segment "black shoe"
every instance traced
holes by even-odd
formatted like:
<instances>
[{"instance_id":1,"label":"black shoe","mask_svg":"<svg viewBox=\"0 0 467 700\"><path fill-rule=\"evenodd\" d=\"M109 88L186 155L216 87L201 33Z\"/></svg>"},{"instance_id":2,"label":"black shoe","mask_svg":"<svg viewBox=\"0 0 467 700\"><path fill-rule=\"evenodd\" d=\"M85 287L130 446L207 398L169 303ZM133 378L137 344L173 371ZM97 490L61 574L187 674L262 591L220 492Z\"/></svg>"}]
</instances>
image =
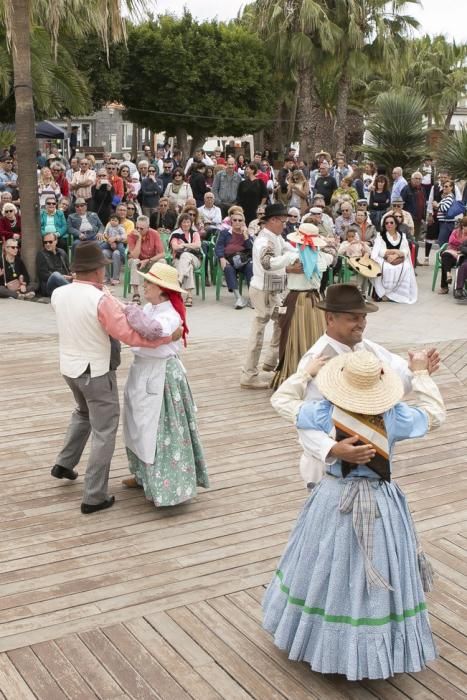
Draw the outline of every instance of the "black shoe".
<instances>
[{"instance_id":1,"label":"black shoe","mask_svg":"<svg viewBox=\"0 0 467 700\"><path fill-rule=\"evenodd\" d=\"M455 289L453 293L455 299L460 300L464 300L467 298L464 291L459 289Z\"/></svg>"},{"instance_id":2,"label":"black shoe","mask_svg":"<svg viewBox=\"0 0 467 700\"><path fill-rule=\"evenodd\" d=\"M59 465L54 465L51 470L51 475L56 478L60 479L65 478L71 480L75 480L78 476L78 472L72 469L71 470L63 467Z\"/></svg>"},{"instance_id":3,"label":"black shoe","mask_svg":"<svg viewBox=\"0 0 467 700\"><path fill-rule=\"evenodd\" d=\"M103 502L98 504L92 505L84 503L81 503L81 512L84 514L88 514L109 508L114 504L115 500L114 496L107 497Z\"/></svg>"}]
</instances>

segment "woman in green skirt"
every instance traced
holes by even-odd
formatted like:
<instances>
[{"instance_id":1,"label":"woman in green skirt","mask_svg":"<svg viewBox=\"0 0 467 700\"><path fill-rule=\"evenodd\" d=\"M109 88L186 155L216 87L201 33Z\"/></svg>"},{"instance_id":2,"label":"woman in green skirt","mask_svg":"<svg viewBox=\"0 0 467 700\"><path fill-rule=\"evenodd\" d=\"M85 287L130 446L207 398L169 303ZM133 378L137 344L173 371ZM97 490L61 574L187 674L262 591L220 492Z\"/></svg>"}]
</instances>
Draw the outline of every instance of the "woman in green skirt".
<instances>
[{"instance_id":1,"label":"woman in green skirt","mask_svg":"<svg viewBox=\"0 0 467 700\"><path fill-rule=\"evenodd\" d=\"M132 348L134 360L130 368L124 394L124 437L131 475L122 482L128 487L143 487L147 499L152 500L157 507L176 505L195 497L198 486L208 487L209 483L204 456L197 428L194 404L185 370L178 357L182 342L169 342L171 333L182 324L184 343L188 332L185 310L175 268L157 261L147 273L140 273L144 278L144 290L147 303L143 308L133 305L126 306L125 312L130 325L147 338L167 337L168 342L156 348Z\"/></svg>"}]
</instances>

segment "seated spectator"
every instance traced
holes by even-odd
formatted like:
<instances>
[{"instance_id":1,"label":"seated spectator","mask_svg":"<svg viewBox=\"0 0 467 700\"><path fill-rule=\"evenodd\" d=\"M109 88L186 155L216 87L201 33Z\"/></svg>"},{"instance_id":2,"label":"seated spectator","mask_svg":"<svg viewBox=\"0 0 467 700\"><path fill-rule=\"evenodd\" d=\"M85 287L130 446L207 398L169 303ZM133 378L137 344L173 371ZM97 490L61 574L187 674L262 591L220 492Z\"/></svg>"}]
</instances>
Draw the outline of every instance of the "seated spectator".
<instances>
[{"instance_id":1,"label":"seated spectator","mask_svg":"<svg viewBox=\"0 0 467 700\"><path fill-rule=\"evenodd\" d=\"M405 235L398 230L394 216L388 214L384 219L384 232L377 235L370 256L382 267L382 274L374 279L374 289L379 300L385 301L389 300L394 302L412 304L416 302L418 293L414 269L411 260L409 244Z\"/></svg>"},{"instance_id":2,"label":"seated spectator","mask_svg":"<svg viewBox=\"0 0 467 700\"><path fill-rule=\"evenodd\" d=\"M458 226L450 235L447 248L441 254L441 285L438 294L448 294L449 290L449 286L452 282L452 276L451 271L463 258L467 253L461 249L467 244L467 217L463 217ZM464 297L464 294L458 296L454 291L454 296L459 299ZM460 290L463 291L465 278L460 286Z\"/></svg>"},{"instance_id":3,"label":"seated spectator","mask_svg":"<svg viewBox=\"0 0 467 700\"><path fill-rule=\"evenodd\" d=\"M40 206L44 207L47 197L51 197L55 198L57 202L61 195L61 191L60 187L55 180L49 167L44 167L40 172L38 180L38 190Z\"/></svg>"},{"instance_id":4,"label":"seated spectator","mask_svg":"<svg viewBox=\"0 0 467 700\"><path fill-rule=\"evenodd\" d=\"M327 231L327 235L333 234L335 229L334 224L334 220L332 216L332 211L331 207L326 207L324 196L320 194L316 194L313 198L312 203L312 207L319 207L322 211L321 223Z\"/></svg>"},{"instance_id":5,"label":"seated spectator","mask_svg":"<svg viewBox=\"0 0 467 700\"><path fill-rule=\"evenodd\" d=\"M391 206L384 214L381 220L381 230L384 231L384 221L387 216L393 216L397 213L402 213L403 219L403 223L407 225L409 229L411 237L414 235L414 224L413 219L410 213L404 210L404 200L400 197L396 197L392 202Z\"/></svg>"},{"instance_id":6,"label":"seated spectator","mask_svg":"<svg viewBox=\"0 0 467 700\"><path fill-rule=\"evenodd\" d=\"M25 300L30 300L34 298L36 286L30 283L30 279L26 268L19 254L19 241L13 238L6 240L5 244L2 250L2 256L0 259L0 298L11 298Z\"/></svg>"},{"instance_id":7,"label":"seated spectator","mask_svg":"<svg viewBox=\"0 0 467 700\"><path fill-rule=\"evenodd\" d=\"M69 183L66 177L65 172L65 166L58 160L54 160L51 165L50 168L55 181L60 188L61 197L62 196L68 197L70 193Z\"/></svg>"},{"instance_id":8,"label":"seated spectator","mask_svg":"<svg viewBox=\"0 0 467 700\"><path fill-rule=\"evenodd\" d=\"M115 192L105 169L100 168L97 173L95 184L91 186L91 198L89 204L89 210L97 214L104 227L107 223L112 212L112 208Z\"/></svg>"},{"instance_id":9,"label":"seated spectator","mask_svg":"<svg viewBox=\"0 0 467 700\"><path fill-rule=\"evenodd\" d=\"M181 211L187 203L187 199L193 196L191 187L188 183L184 181L184 176L182 168L174 168L172 175L172 182L169 183L163 195L171 200L172 200L175 206L176 210Z\"/></svg>"},{"instance_id":10,"label":"seated spectator","mask_svg":"<svg viewBox=\"0 0 467 700\"><path fill-rule=\"evenodd\" d=\"M87 206L86 202L82 197L75 200L75 213L70 214L68 218L68 232L74 237L73 250L83 241L96 240L103 231L103 225L96 213L87 211Z\"/></svg>"},{"instance_id":11,"label":"seated spectator","mask_svg":"<svg viewBox=\"0 0 467 700\"><path fill-rule=\"evenodd\" d=\"M40 216L41 235L44 237L47 231L55 232L58 237L58 246L66 251L68 248L68 227L63 211L58 209L56 200L52 197L49 196L45 202L45 207L41 209Z\"/></svg>"},{"instance_id":12,"label":"seated spectator","mask_svg":"<svg viewBox=\"0 0 467 700\"><path fill-rule=\"evenodd\" d=\"M174 264L178 272L179 284L187 293L185 304L188 307L192 306L193 300L193 291L195 287L194 278L194 270L200 267L201 261L201 239L199 234L193 226L191 217L187 214L181 214L178 221L178 228L172 232L169 242L174 258Z\"/></svg>"},{"instance_id":13,"label":"seated spectator","mask_svg":"<svg viewBox=\"0 0 467 700\"><path fill-rule=\"evenodd\" d=\"M119 218L119 223L124 227L127 240L129 234L134 230L136 221L138 217L135 217L135 220L131 219L127 217L128 211L128 204L124 203L121 203L116 206L115 213Z\"/></svg>"},{"instance_id":14,"label":"seated spectator","mask_svg":"<svg viewBox=\"0 0 467 700\"><path fill-rule=\"evenodd\" d=\"M13 203L13 197L12 193L8 190L5 190L0 193L0 209L2 209L5 204L9 203Z\"/></svg>"},{"instance_id":15,"label":"seated spectator","mask_svg":"<svg viewBox=\"0 0 467 700\"><path fill-rule=\"evenodd\" d=\"M344 202L341 207L341 214L336 218L335 223L335 232L338 237L342 240L344 240L347 229L355 223L355 217L352 205L348 202Z\"/></svg>"},{"instance_id":16,"label":"seated spectator","mask_svg":"<svg viewBox=\"0 0 467 700\"><path fill-rule=\"evenodd\" d=\"M370 248L367 243L359 239L358 227L353 225L348 228L346 232L346 239L339 245L338 254L347 257L360 257L366 254L370 255Z\"/></svg>"},{"instance_id":17,"label":"seated spectator","mask_svg":"<svg viewBox=\"0 0 467 700\"><path fill-rule=\"evenodd\" d=\"M202 240L204 239L204 224L200 214L198 210L195 206L191 205L186 205L182 210L181 214L189 214L192 220L192 225L197 232L199 233Z\"/></svg>"},{"instance_id":18,"label":"seated spectator","mask_svg":"<svg viewBox=\"0 0 467 700\"><path fill-rule=\"evenodd\" d=\"M136 222L137 216L140 215L136 202L132 200L126 201L127 215L127 220L133 223L133 227ZM157 228L157 226L152 226L152 228Z\"/></svg>"},{"instance_id":19,"label":"seated spectator","mask_svg":"<svg viewBox=\"0 0 467 700\"><path fill-rule=\"evenodd\" d=\"M149 270L152 264L164 258L164 247L161 239L157 231L149 227L149 218L141 215L137 218L135 229L128 234L127 239L129 257L130 277L130 284L132 289L133 295L132 301L139 304L141 300L139 289L141 278L138 274L138 270L142 272Z\"/></svg>"},{"instance_id":20,"label":"seated spectator","mask_svg":"<svg viewBox=\"0 0 467 700\"><path fill-rule=\"evenodd\" d=\"M284 227L284 231L283 231L282 235L287 241L287 236L298 228L300 223L300 210L296 207L289 207L287 214L287 221Z\"/></svg>"},{"instance_id":21,"label":"seated spectator","mask_svg":"<svg viewBox=\"0 0 467 700\"><path fill-rule=\"evenodd\" d=\"M371 247L376 237L377 233L375 226L371 222L365 210L359 209L355 214L355 221L354 226L357 227L358 235L361 241L368 243Z\"/></svg>"},{"instance_id":22,"label":"seated spectator","mask_svg":"<svg viewBox=\"0 0 467 700\"><path fill-rule=\"evenodd\" d=\"M112 261L111 268L111 277L107 274L105 282L114 285L118 285L120 280L120 272L122 263L125 261L125 248L126 236L124 227L119 222L119 218L117 214L113 214L110 218L105 228L101 247L106 257Z\"/></svg>"},{"instance_id":23,"label":"seated spectator","mask_svg":"<svg viewBox=\"0 0 467 700\"><path fill-rule=\"evenodd\" d=\"M253 274L252 259L253 237L249 234L243 214L236 212L231 215L231 228L224 228L220 233L216 243L215 254L223 271L229 292L234 293L234 309L241 309L246 307L248 303L240 294L238 288L238 273L242 272L248 287Z\"/></svg>"},{"instance_id":24,"label":"seated spectator","mask_svg":"<svg viewBox=\"0 0 467 700\"><path fill-rule=\"evenodd\" d=\"M467 235L466 235L463 242L460 247L460 256L458 262L459 268L458 266L456 281L456 287L454 291L454 298L459 301L467 301L467 293L465 289L465 285L467 281Z\"/></svg>"},{"instance_id":25,"label":"seated spectator","mask_svg":"<svg viewBox=\"0 0 467 700\"><path fill-rule=\"evenodd\" d=\"M9 238L13 238L17 240L21 239L21 217L16 206L12 203L5 203L2 208L2 215L0 219L0 239L4 242Z\"/></svg>"},{"instance_id":26,"label":"seated spectator","mask_svg":"<svg viewBox=\"0 0 467 700\"><path fill-rule=\"evenodd\" d=\"M56 232L47 232L44 236L42 241L43 245L43 250L38 252L36 259L36 266L39 283L39 293L43 296L50 297L55 288L71 283L72 278L69 267L67 255L63 250L57 247L58 236Z\"/></svg>"},{"instance_id":27,"label":"seated spectator","mask_svg":"<svg viewBox=\"0 0 467 700\"><path fill-rule=\"evenodd\" d=\"M256 212L256 218L252 220L248 226L248 231L250 236L255 237L259 234L264 225L263 217L267 206L262 204L257 207Z\"/></svg>"},{"instance_id":28,"label":"seated spectator","mask_svg":"<svg viewBox=\"0 0 467 700\"><path fill-rule=\"evenodd\" d=\"M209 239L213 232L217 231L221 224L222 220L222 216L220 208L214 205L214 195L210 192L206 192L204 195L204 205L197 208L204 224L207 239Z\"/></svg>"},{"instance_id":29,"label":"seated spectator","mask_svg":"<svg viewBox=\"0 0 467 700\"><path fill-rule=\"evenodd\" d=\"M160 197L159 204L157 211L152 214L150 218L150 227L161 232L172 232L176 227L177 217L178 219L177 213L174 208L170 206L170 200L166 197Z\"/></svg>"},{"instance_id":30,"label":"seated spectator","mask_svg":"<svg viewBox=\"0 0 467 700\"><path fill-rule=\"evenodd\" d=\"M71 201L70 203L70 198L64 197L62 197L59 203L57 209L62 212L67 220L70 212Z\"/></svg>"}]
</instances>

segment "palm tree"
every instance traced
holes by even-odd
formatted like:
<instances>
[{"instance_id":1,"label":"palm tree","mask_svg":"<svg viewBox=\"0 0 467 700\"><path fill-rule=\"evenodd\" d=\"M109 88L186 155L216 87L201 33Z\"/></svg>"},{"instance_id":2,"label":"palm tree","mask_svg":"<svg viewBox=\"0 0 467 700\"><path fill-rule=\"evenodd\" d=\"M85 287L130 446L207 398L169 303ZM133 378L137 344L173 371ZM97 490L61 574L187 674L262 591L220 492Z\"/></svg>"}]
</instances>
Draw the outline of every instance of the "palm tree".
<instances>
[{"instance_id":1,"label":"palm tree","mask_svg":"<svg viewBox=\"0 0 467 700\"><path fill-rule=\"evenodd\" d=\"M437 159L438 167L445 169L455 180L467 180L467 128L464 126L457 131L445 134L438 147L437 152Z\"/></svg>"},{"instance_id":2,"label":"palm tree","mask_svg":"<svg viewBox=\"0 0 467 700\"><path fill-rule=\"evenodd\" d=\"M337 67L336 135L336 151L345 151L347 116L352 85L357 80L364 79L375 62L393 66L410 29L418 28L419 24L413 17L402 13L407 4L420 4L420 0L394 0L390 3L385 0L326 0L327 12L330 21L342 30L341 37L327 59Z\"/></svg>"},{"instance_id":3,"label":"palm tree","mask_svg":"<svg viewBox=\"0 0 467 700\"><path fill-rule=\"evenodd\" d=\"M39 220L39 203L37 190L35 140L35 119L31 61L31 44L30 37L31 27L37 26L42 27L49 33L57 56L58 52L60 26L64 24L80 36L93 32L97 32L107 50L111 41L120 41L126 39L125 22L122 16L123 7L131 13L144 8L145 0L93 0L63 0L59 2L51 2L47 0L4 0L0 5L0 21L5 26L12 56L16 107L16 141L18 164L18 174L22 199L23 245L24 260L32 279L36 277L35 259L41 243Z\"/></svg>"},{"instance_id":4,"label":"palm tree","mask_svg":"<svg viewBox=\"0 0 467 700\"><path fill-rule=\"evenodd\" d=\"M370 159L385 167L387 172L392 172L393 167L399 166L410 171L417 167L424 157L426 148L426 129L424 121L425 107L424 99L405 88L405 90L382 93L375 101L374 111L367 122L368 144L361 147Z\"/></svg>"},{"instance_id":5,"label":"palm tree","mask_svg":"<svg viewBox=\"0 0 467 700\"><path fill-rule=\"evenodd\" d=\"M284 72L288 69L295 77L299 87L297 119L300 153L305 160L312 161L316 146L315 140L317 123L321 117L321 109L317 91L315 71L320 59L319 53L322 49L330 50L340 38L342 32L328 18L325 3L319 0L257 0L257 23L256 27L269 44L273 47L276 60Z\"/></svg>"}]
</instances>

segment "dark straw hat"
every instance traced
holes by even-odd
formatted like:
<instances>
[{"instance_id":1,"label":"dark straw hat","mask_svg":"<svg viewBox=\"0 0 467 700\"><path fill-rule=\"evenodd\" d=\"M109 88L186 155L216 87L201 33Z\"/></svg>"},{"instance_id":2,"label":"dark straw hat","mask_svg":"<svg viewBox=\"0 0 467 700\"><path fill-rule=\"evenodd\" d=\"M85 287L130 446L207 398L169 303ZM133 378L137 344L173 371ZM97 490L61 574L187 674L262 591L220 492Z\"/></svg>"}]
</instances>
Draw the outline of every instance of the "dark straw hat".
<instances>
[{"instance_id":1,"label":"dark straw hat","mask_svg":"<svg viewBox=\"0 0 467 700\"><path fill-rule=\"evenodd\" d=\"M325 300L318 302L317 307L329 312L340 313L359 313L364 314L378 311L378 305L366 301L360 291L355 285L347 284L334 284L327 288Z\"/></svg>"},{"instance_id":2,"label":"dark straw hat","mask_svg":"<svg viewBox=\"0 0 467 700\"><path fill-rule=\"evenodd\" d=\"M286 207L280 203L273 203L275 204L270 204L265 207L265 211L262 217L262 220L265 221L273 217L281 217L279 216L287 217L288 212Z\"/></svg>"},{"instance_id":3,"label":"dark straw hat","mask_svg":"<svg viewBox=\"0 0 467 700\"><path fill-rule=\"evenodd\" d=\"M74 258L71 268L72 272L91 272L107 265L109 261L108 260L103 253L98 243L92 241L80 243L76 248Z\"/></svg>"}]
</instances>

